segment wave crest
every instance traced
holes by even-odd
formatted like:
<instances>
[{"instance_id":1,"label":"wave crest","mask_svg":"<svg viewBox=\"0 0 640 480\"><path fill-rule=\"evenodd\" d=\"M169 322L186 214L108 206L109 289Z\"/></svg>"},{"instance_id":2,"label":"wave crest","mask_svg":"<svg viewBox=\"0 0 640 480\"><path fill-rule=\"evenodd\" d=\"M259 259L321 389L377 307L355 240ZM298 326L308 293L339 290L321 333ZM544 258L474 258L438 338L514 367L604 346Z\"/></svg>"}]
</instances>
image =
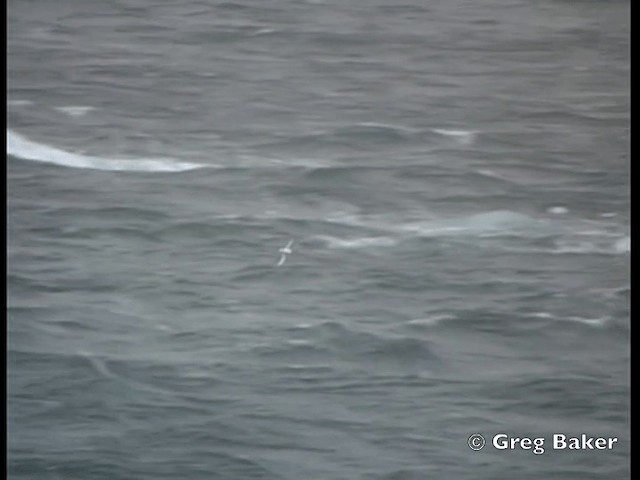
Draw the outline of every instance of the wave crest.
<instances>
[{"instance_id":1,"label":"wave crest","mask_svg":"<svg viewBox=\"0 0 640 480\"><path fill-rule=\"evenodd\" d=\"M371 247L385 247L396 245L396 240L388 237L365 237L349 239L345 239L329 236L321 235L316 237L319 241L326 243L327 247L333 249L355 249Z\"/></svg>"},{"instance_id":2,"label":"wave crest","mask_svg":"<svg viewBox=\"0 0 640 480\"><path fill-rule=\"evenodd\" d=\"M92 169L106 171L151 172L179 172L197 169L206 167L206 165L176 161L171 159L116 159L85 155L68 152L58 148L35 142L22 135L7 129L7 154L26 160L35 161L73 168Z\"/></svg>"}]
</instances>

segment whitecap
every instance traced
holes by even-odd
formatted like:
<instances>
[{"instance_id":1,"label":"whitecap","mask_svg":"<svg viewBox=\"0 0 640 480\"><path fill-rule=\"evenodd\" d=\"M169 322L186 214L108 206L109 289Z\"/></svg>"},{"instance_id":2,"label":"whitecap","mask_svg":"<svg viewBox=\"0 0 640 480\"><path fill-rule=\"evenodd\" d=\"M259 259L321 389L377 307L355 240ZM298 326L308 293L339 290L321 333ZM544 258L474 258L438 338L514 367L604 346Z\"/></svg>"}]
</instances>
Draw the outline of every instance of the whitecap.
<instances>
[{"instance_id":1,"label":"whitecap","mask_svg":"<svg viewBox=\"0 0 640 480\"><path fill-rule=\"evenodd\" d=\"M22 99L17 99L13 100L8 100L7 103L8 106L28 106L33 104L34 103L30 100Z\"/></svg>"},{"instance_id":2,"label":"whitecap","mask_svg":"<svg viewBox=\"0 0 640 480\"><path fill-rule=\"evenodd\" d=\"M565 317L554 315L548 312L534 312L528 316L541 319L554 319L560 321L564 321L580 323L586 325L598 327L602 327L612 319L609 317L594 317L594 318L575 316L569 316Z\"/></svg>"},{"instance_id":3,"label":"whitecap","mask_svg":"<svg viewBox=\"0 0 640 480\"><path fill-rule=\"evenodd\" d=\"M562 206L555 206L547 209L548 213L559 215L563 214L567 214L569 211L566 207Z\"/></svg>"},{"instance_id":4,"label":"whitecap","mask_svg":"<svg viewBox=\"0 0 640 480\"><path fill-rule=\"evenodd\" d=\"M300 324L296 324L295 327L301 329L307 329L313 327L313 324L309 323L298 323Z\"/></svg>"},{"instance_id":5,"label":"whitecap","mask_svg":"<svg viewBox=\"0 0 640 480\"><path fill-rule=\"evenodd\" d=\"M509 182L513 182L514 181L490 169L486 169L482 168L484 169L479 169L475 170L476 173L480 175L488 177L497 179L503 181Z\"/></svg>"},{"instance_id":6,"label":"whitecap","mask_svg":"<svg viewBox=\"0 0 640 480\"><path fill-rule=\"evenodd\" d=\"M535 312L530 314L531 317L543 319L549 319L554 318L553 315L547 312Z\"/></svg>"},{"instance_id":7,"label":"whitecap","mask_svg":"<svg viewBox=\"0 0 640 480\"><path fill-rule=\"evenodd\" d=\"M630 285L624 285L626 286L619 287L605 288L591 289L588 293L593 293L598 295L606 299L614 299L623 296L628 295L630 291Z\"/></svg>"},{"instance_id":8,"label":"whitecap","mask_svg":"<svg viewBox=\"0 0 640 480\"><path fill-rule=\"evenodd\" d=\"M466 145L471 144L475 139L478 131L468 130L439 129L432 129L433 132L444 136L451 137L460 143Z\"/></svg>"},{"instance_id":9,"label":"whitecap","mask_svg":"<svg viewBox=\"0 0 640 480\"><path fill-rule=\"evenodd\" d=\"M399 226L401 230L412 232L420 236L429 237L436 237L458 235L465 235L487 237L519 235L532 237L546 235L546 229L547 225L543 222L523 214L506 210L499 210L476 214L464 217L436 220L432 220L425 222L413 222Z\"/></svg>"},{"instance_id":10,"label":"whitecap","mask_svg":"<svg viewBox=\"0 0 640 480\"><path fill-rule=\"evenodd\" d=\"M579 241L575 240L564 240L555 242L556 247L551 253L558 254L588 254L615 255L629 253L630 251L630 237L626 236L617 240L614 244L597 242L586 240Z\"/></svg>"},{"instance_id":11,"label":"whitecap","mask_svg":"<svg viewBox=\"0 0 640 480\"><path fill-rule=\"evenodd\" d=\"M556 248L551 252L554 254L593 254L608 253L594 243L589 241L556 241Z\"/></svg>"},{"instance_id":12,"label":"whitecap","mask_svg":"<svg viewBox=\"0 0 640 480\"><path fill-rule=\"evenodd\" d=\"M317 236L316 238L326 243L328 248L337 249L355 249L371 247L387 247L395 245L397 241L388 237L365 237L350 239L345 239L329 236Z\"/></svg>"},{"instance_id":13,"label":"whitecap","mask_svg":"<svg viewBox=\"0 0 640 480\"><path fill-rule=\"evenodd\" d=\"M435 237L451 235L451 234L468 232L469 228L462 226L437 226L429 224L417 223L407 224L401 227L404 230L413 232L421 236L428 237Z\"/></svg>"},{"instance_id":14,"label":"whitecap","mask_svg":"<svg viewBox=\"0 0 640 480\"><path fill-rule=\"evenodd\" d=\"M248 34L248 36L254 37L255 36L259 36L271 34L276 33L279 31L271 28L261 28L257 30Z\"/></svg>"},{"instance_id":15,"label":"whitecap","mask_svg":"<svg viewBox=\"0 0 640 480\"><path fill-rule=\"evenodd\" d=\"M614 251L618 253L626 253L630 252L630 238L629 236L625 236L614 243Z\"/></svg>"},{"instance_id":16,"label":"whitecap","mask_svg":"<svg viewBox=\"0 0 640 480\"><path fill-rule=\"evenodd\" d=\"M390 124L378 122L362 122L357 125L365 128L378 129L389 130L401 132L406 133L416 133L417 131L416 129L396 124Z\"/></svg>"},{"instance_id":17,"label":"whitecap","mask_svg":"<svg viewBox=\"0 0 640 480\"><path fill-rule=\"evenodd\" d=\"M92 366L96 371L102 375L107 378L114 378L115 376L107 367L106 363L102 360L94 355L93 353L81 350L76 353L85 358Z\"/></svg>"},{"instance_id":18,"label":"whitecap","mask_svg":"<svg viewBox=\"0 0 640 480\"><path fill-rule=\"evenodd\" d=\"M589 318L576 316L564 317L563 320L580 323L591 326L598 327L602 327L606 325L610 321L610 317L603 317Z\"/></svg>"},{"instance_id":19,"label":"whitecap","mask_svg":"<svg viewBox=\"0 0 640 480\"><path fill-rule=\"evenodd\" d=\"M27 160L42 162L68 167L109 171L152 172L179 172L207 167L205 165L192 163L180 162L170 159L155 158L151 159L116 159L91 156L73 153L50 146L32 141L26 137L7 129L7 154Z\"/></svg>"},{"instance_id":20,"label":"whitecap","mask_svg":"<svg viewBox=\"0 0 640 480\"><path fill-rule=\"evenodd\" d=\"M433 326L441 323L446 320L453 320L457 318L453 315L447 314L439 314L441 315L436 315L420 318L413 319L408 321L407 324L415 326Z\"/></svg>"},{"instance_id":21,"label":"whitecap","mask_svg":"<svg viewBox=\"0 0 640 480\"><path fill-rule=\"evenodd\" d=\"M80 117L85 115L89 112L95 109L94 107L88 106L67 106L63 107L56 107L56 110L60 111L70 116L75 117Z\"/></svg>"}]
</instances>

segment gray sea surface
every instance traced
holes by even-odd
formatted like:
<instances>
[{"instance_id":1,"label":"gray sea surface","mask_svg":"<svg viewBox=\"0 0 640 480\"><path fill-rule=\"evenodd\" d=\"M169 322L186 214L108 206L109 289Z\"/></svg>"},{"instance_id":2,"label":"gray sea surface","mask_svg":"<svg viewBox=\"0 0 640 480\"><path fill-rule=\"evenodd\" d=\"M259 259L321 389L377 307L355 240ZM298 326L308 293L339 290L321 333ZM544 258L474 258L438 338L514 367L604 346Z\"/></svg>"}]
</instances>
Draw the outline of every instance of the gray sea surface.
<instances>
[{"instance_id":1,"label":"gray sea surface","mask_svg":"<svg viewBox=\"0 0 640 480\"><path fill-rule=\"evenodd\" d=\"M558 479L629 479L630 122L630 5L628 1L504 0L249 0L176 2L141 0L78 1L10 0L7 5L7 250L8 472L10 479L285 479L289 480ZM553 435L618 438L612 448L554 449ZM493 444L501 433L513 438L544 438L543 454L518 440L507 450ZM477 452L467 445L471 434L483 434L487 445ZM281 266L279 249L292 239L292 251Z\"/></svg>"}]
</instances>

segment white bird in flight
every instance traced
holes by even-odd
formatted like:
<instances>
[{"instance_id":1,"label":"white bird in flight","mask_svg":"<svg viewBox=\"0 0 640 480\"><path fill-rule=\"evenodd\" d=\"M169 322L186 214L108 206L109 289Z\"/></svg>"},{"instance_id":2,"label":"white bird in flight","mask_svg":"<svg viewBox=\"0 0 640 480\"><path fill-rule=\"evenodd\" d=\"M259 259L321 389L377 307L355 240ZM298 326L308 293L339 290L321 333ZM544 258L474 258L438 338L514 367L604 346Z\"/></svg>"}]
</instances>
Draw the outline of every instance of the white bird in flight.
<instances>
[{"instance_id":1,"label":"white bird in flight","mask_svg":"<svg viewBox=\"0 0 640 480\"><path fill-rule=\"evenodd\" d=\"M282 265L285 261L287 257L287 255L292 253L291 247L293 243L293 239L289 240L289 241L286 246L281 248L278 250L281 254L280 260L279 261L277 265L278 267Z\"/></svg>"}]
</instances>

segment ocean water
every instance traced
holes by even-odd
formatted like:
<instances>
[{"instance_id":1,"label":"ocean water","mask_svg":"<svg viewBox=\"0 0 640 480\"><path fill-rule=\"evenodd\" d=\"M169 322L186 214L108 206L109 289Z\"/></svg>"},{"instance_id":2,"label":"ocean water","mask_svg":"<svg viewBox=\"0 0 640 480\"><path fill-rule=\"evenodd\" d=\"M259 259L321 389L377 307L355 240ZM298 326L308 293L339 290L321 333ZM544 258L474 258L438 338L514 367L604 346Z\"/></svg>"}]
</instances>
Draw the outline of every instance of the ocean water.
<instances>
[{"instance_id":1,"label":"ocean water","mask_svg":"<svg viewBox=\"0 0 640 480\"><path fill-rule=\"evenodd\" d=\"M12 479L275 479L364 480L560 478L564 479L629 478L630 102L629 1L301 0L154 2L147 0L59 1L30 0L7 4L7 243L8 476ZM618 438L612 449L553 449L553 434ZM501 450L496 435L544 440L544 453L534 454L531 442ZM472 434L483 434L487 446L476 452L467 446ZM292 252L278 268L279 249L292 239Z\"/></svg>"}]
</instances>

